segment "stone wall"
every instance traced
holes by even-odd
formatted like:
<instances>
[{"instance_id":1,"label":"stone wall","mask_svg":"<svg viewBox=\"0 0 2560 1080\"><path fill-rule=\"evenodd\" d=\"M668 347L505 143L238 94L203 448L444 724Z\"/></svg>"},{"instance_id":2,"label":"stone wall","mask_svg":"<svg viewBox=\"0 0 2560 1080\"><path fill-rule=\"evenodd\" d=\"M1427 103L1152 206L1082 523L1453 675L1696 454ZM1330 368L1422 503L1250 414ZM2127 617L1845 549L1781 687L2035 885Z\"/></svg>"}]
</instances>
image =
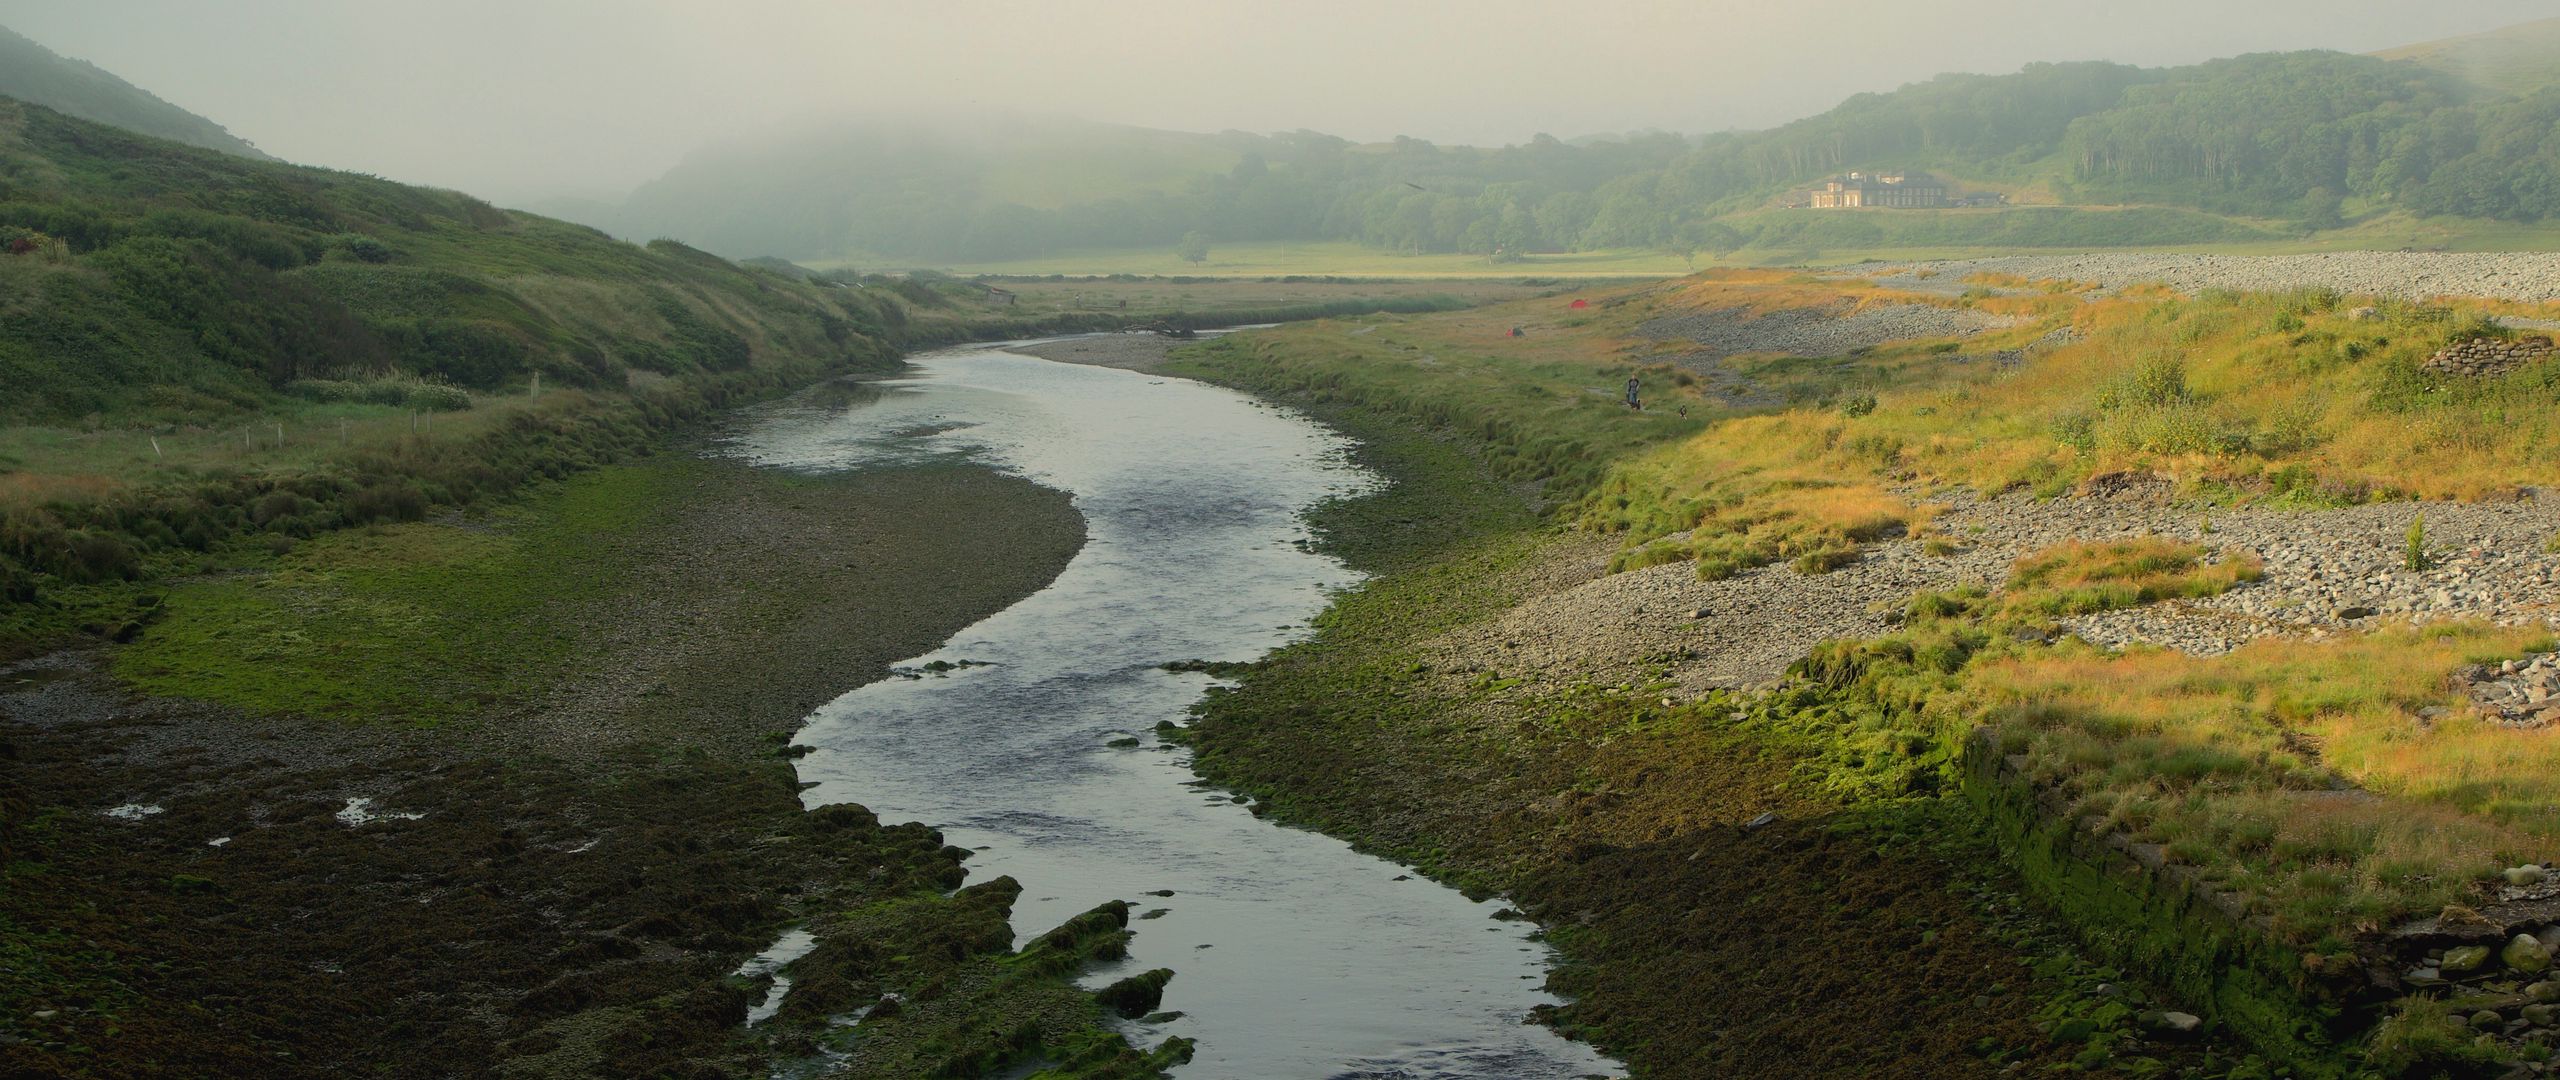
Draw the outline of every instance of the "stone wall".
<instances>
[{"instance_id":1,"label":"stone wall","mask_svg":"<svg viewBox=\"0 0 2560 1080\"><path fill-rule=\"evenodd\" d=\"M2481 337L2454 343L2433 355L2423 365L2427 371L2474 377L2490 377L2505 374L2520 367L2552 355L2554 347L2551 337L2530 336L2511 339Z\"/></svg>"}]
</instances>

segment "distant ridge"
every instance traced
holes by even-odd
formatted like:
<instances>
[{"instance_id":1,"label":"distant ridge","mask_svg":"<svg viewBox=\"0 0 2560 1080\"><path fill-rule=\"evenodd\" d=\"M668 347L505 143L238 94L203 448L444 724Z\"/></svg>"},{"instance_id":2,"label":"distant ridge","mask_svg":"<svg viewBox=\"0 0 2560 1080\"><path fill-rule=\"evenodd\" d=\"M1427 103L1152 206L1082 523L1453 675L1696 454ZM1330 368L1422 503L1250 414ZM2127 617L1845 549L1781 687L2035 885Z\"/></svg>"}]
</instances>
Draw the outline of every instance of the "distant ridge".
<instances>
[{"instance_id":1,"label":"distant ridge","mask_svg":"<svg viewBox=\"0 0 2560 1080\"><path fill-rule=\"evenodd\" d=\"M248 142L233 135L217 123L165 101L92 64L64 57L16 32L0 26L0 95L42 105L68 115L147 135L260 160L275 160Z\"/></svg>"},{"instance_id":2,"label":"distant ridge","mask_svg":"<svg viewBox=\"0 0 2560 1080\"><path fill-rule=\"evenodd\" d=\"M2551 18L2466 36L2393 48L2373 54L2387 60L2410 60L2457 76L2483 88L2505 95L2523 96L2560 84L2560 18Z\"/></svg>"}]
</instances>

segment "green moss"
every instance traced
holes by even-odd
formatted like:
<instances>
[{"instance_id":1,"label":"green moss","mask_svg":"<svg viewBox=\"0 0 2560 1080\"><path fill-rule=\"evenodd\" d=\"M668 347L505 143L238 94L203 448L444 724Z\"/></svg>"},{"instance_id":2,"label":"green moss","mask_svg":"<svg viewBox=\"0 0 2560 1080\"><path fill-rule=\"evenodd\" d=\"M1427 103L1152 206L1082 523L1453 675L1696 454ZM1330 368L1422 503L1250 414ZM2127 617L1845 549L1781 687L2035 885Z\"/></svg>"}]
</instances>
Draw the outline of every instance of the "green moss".
<instances>
[{"instance_id":1,"label":"green moss","mask_svg":"<svg viewBox=\"0 0 2560 1080\"><path fill-rule=\"evenodd\" d=\"M2343 1005L2304 985L2302 955L2216 908L2193 880L2183 884L2140 868L2132 859L2039 805L2031 787L2007 771L1996 741L1986 737L1968 744L1962 791L1991 824L2006 857L2034 896L2052 906L2113 962L2140 972L2176 993L2177 1000L2309 1076L2342 1076L2348 1071L2340 1039L2355 1027Z\"/></svg>"},{"instance_id":2,"label":"green moss","mask_svg":"<svg viewBox=\"0 0 2560 1080\"><path fill-rule=\"evenodd\" d=\"M498 701L519 701L551 682L570 657L571 628L559 622L607 592L633 556L612 542L641 524L687 480L685 463L671 461L596 470L563 482L530 505L504 509L473 521L401 524L335 532L305 543L288 555L169 589L160 621L115 660L116 672L148 692L218 701L264 712L439 721L470 715Z\"/></svg>"}]
</instances>

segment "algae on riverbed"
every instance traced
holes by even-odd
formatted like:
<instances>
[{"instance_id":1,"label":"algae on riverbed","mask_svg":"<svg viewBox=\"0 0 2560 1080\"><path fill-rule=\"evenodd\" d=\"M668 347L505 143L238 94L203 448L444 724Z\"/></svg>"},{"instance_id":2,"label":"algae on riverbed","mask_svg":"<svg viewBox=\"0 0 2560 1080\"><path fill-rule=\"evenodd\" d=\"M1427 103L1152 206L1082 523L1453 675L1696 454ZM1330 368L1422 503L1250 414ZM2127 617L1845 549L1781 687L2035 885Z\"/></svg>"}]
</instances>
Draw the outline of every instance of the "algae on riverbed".
<instances>
[{"instance_id":1,"label":"algae on riverbed","mask_svg":"<svg viewBox=\"0 0 2560 1080\"><path fill-rule=\"evenodd\" d=\"M248 568L283 584L224 578L175 588L139 649L163 688L261 708L129 694L95 672L95 655L63 654L10 668L0 752L24 767L0 771L0 845L9 855L0 909L12 974L0 978L0 1071L32 1076L123 1076L158 1067L206 1076L678 1075L760 1069L767 1045L741 1025L755 990L728 977L785 923L882 902L909 902L920 924L980 918L937 896L961 881L963 855L920 826L882 827L856 806L802 812L780 745L809 708L1045 583L1079 545L1083 528L1063 496L981 470L942 467L813 480L678 454L590 475L490 515L336 535ZM336 812L359 796L401 815L348 825ZM126 821L94 812L117 802L153 802L167 812ZM1014 984L1022 993L1077 996L1062 976ZM357 633L381 633L397 647L347 653ZM298 637L268 631L294 617L316 630ZM407 563L421 553L453 560L440 571Z\"/></svg>"}]
</instances>

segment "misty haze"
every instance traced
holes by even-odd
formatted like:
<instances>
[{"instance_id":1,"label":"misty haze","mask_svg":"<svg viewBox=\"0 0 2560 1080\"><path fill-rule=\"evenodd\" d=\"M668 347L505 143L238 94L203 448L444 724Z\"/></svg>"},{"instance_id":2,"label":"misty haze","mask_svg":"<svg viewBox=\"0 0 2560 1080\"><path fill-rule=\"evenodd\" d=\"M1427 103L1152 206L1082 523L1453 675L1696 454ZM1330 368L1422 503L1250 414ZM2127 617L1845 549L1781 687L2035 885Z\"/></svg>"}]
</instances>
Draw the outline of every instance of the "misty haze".
<instances>
[{"instance_id":1,"label":"misty haze","mask_svg":"<svg viewBox=\"0 0 2560 1080\"><path fill-rule=\"evenodd\" d=\"M2523 1080L2551 1071L2560 1015L2560 21L2547 0L1968 4L1657 2L939 4L0 0L0 1076L39 1078L852 1078L1502 1080L2089 1075L2192 1080Z\"/></svg>"}]
</instances>

